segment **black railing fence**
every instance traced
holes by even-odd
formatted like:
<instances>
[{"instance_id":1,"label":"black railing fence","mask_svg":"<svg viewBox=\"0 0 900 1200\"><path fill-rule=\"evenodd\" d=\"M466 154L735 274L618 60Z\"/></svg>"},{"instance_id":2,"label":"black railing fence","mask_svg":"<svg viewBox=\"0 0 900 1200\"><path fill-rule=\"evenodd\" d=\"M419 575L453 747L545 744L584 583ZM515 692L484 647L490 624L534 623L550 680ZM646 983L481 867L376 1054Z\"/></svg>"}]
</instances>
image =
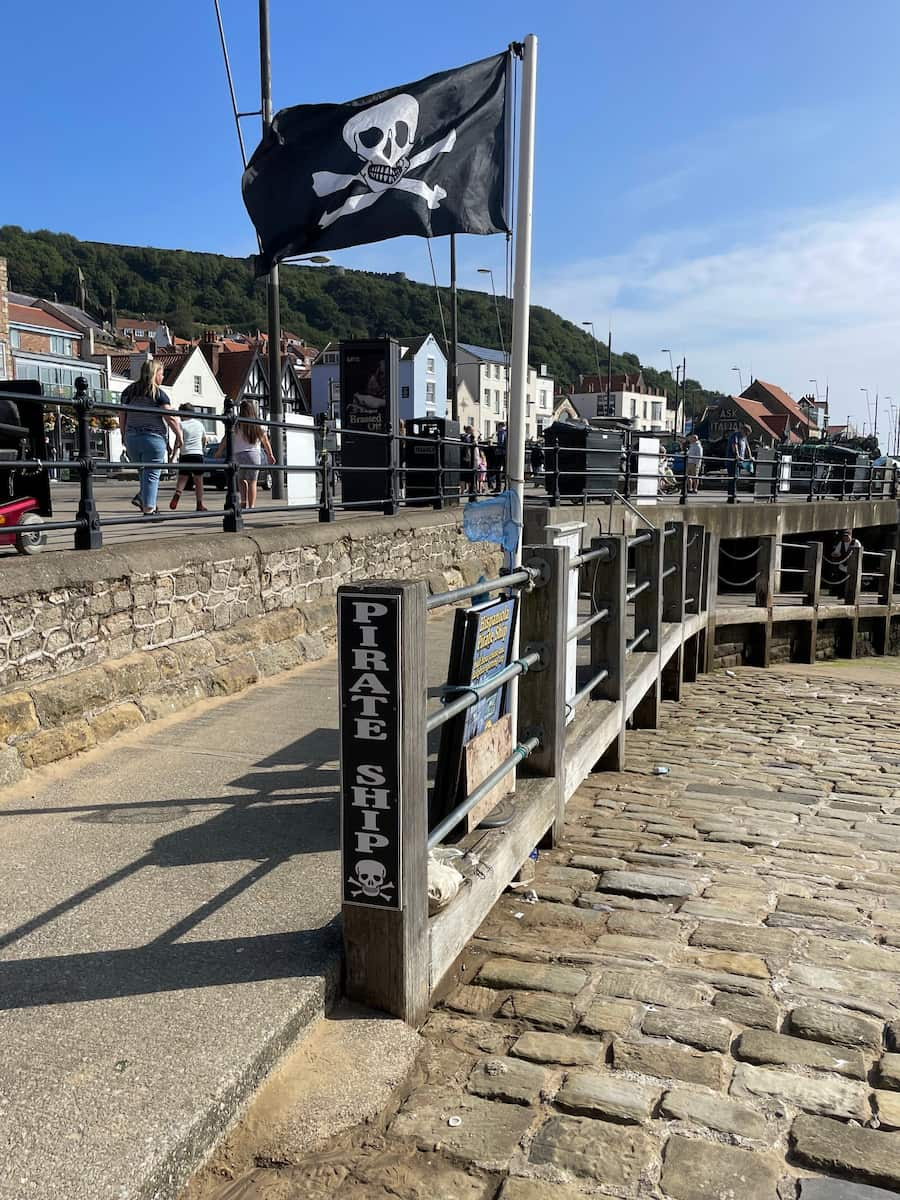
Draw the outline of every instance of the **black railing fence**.
<instances>
[{"instance_id":1,"label":"black railing fence","mask_svg":"<svg viewBox=\"0 0 900 1200\"><path fill-rule=\"evenodd\" d=\"M0 463L0 471L46 471L53 478L76 475L80 491L74 518L42 521L43 531L73 530L76 549L95 549L102 544L104 527L220 520L225 532L239 532L252 514L241 506L240 483L243 471L256 470L237 461L234 433L239 421L265 429L297 433L308 439L304 462L275 462L258 468L273 474L311 476L314 482L302 500L259 508L264 515L306 513L328 523L342 511L397 512L402 506L444 508L503 490L508 482L505 448L491 442L444 435L441 421L412 422L434 427L430 433L381 432L266 418L244 419L230 402L222 414L203 412L190 415L222 427L225 447L222 457L194 464L167 461L141 463L115 462L95 453L96 430L91 423L120 416L122 405L97 397L84 384L70 397L3 392L9 401L40 405L44 413L64 411L74 415L74 457L67 459L33 457L34 449L23 439L17 460ZM526 462L528 502L557 504L598 500L666 500L684 505L697 501L716 502L897 498L900 479L895 465L878 466L855 457L836 462L834 448L826 445L800 459L784 450L761 451L751 460L706 455L696 467L684 452L641 453L641 441L655 435L624 430L599 448L587 445L546 445L542 467L530 471L530 454ZM95 481L121 474L123 469L186 474L221 472L224 477L224 509L144 514L99 512ZM3 533L34 532L33 523L3 524ZM127 413L161 415L158 407L130 404Z\"/></svg>"}]
</instances>

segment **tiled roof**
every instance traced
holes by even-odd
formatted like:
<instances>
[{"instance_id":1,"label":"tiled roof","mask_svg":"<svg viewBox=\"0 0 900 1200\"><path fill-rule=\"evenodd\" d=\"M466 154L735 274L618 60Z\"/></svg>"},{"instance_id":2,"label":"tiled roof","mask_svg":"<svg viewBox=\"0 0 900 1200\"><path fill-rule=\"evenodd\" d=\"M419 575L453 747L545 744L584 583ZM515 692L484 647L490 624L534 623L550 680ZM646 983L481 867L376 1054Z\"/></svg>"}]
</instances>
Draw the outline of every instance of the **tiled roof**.
<instances>
[{"instance_id":1,"label":"tiled roof","mask_svg":"<svg viewBox=\"0 0 900 1200\"><path fill-rule=\"evenodd\" d=\"M754 386L762 389L778 404L798 420L805 424L809 424L809 417L791 396L778 386L757 379L744 391L745 396Z\"/></svg>"},{"instance_id":2,"label":"tiled roof","mask_svg":"<svg viewBox=\"0 0 900 1200\"><path fill-rule=\"evenodd\" d=\"M237 400L243 389L248 374L257 355L256 348L244 348L220 356L216 377L225 396L233 401Z\"/></svg>"},{"instance_id":3,"label":"tiled roof","mask_svg":"<svg viewBox=\"0 0 900 1200\"><path fill-rule=\"evenodd\" d=\"M19 324L44 327L50 330L59 330L70 336L82 337L78 330L39 308L9 302L9 319L11 324Z\"/></svg>"},{"instance_id":4,"label":"tiled roof","mask_svg":"<svg viewBox=\"0 0 900 1200\"><path fill-rule=\"evenodd\" d=\"M132 359L130 355L112 355L110 358L111 369L118 374L130 377Z\"/></svg>"},{"instance_id":5,"label":"tiled roof","mask_svg":"<svg viewBox=\"0 0 900 1200\"><path fill-rule=\"evenodd\" d=\"M507 362L508 356L502 351L491 348L477 346L471 344L459 343L459 348L470 354L474 357L483 361L503 365Z\"/></svg>"}]
</instances>

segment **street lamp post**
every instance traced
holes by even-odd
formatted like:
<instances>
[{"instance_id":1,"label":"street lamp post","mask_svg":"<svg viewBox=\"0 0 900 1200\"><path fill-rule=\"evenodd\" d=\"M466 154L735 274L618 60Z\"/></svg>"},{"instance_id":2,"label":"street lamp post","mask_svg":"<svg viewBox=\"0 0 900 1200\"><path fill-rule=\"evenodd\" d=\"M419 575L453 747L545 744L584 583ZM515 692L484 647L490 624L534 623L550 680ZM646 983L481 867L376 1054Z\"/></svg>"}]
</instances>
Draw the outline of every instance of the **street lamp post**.
<instances>
[{"instance_id":1,"label":"street lamp post","mask_svg":"<svg viewBox=\"0 0 900 1200\"><path fill-rule=\"evenodd\" d=\"M594 325L593 321L582 321L582 325L589 327L591 334L593 344L598 382L598 390L600 385L600 367L598 343L596 337ZM609 395L607 395L606 408L607 410L606 415L615 415L609 413ZM600 416L599 409L595 415Z\"/></svg>"},{"instance_id":2,"label":"street lamp post","mask_svg":"<svg viewBox=\"0 0 900 1200\"><path fill-rule=\"evenodd\" d=\"M738 366L734 366L731 368L732 372L737 372L739 376L739 383L741 394L743 391L742 375L741 370Z\"/></svg>"},{"instance_id":3,"label":"street lamp post","mask_svg":"<svg viewBox=\"0 0 900 1200\"><path fill-rule=\"evenodd\" d=\"M478 273L486 274L490 276L492 294L494 303L501 353L504 360L504 370L505 374L504 385L505 402L508 410L509 385L509 362L505 346L498 300L495 287L493 269L477 267ZM508 418L508 411L504 414Z\"/></svg>"},{"instance_id":4,"label":"street lamp post","mask_svg":"<svg viewBox=\"0 0 900 1200\"><path fill-rule=\"evenodd\" d=\"M865 393L866 399L866 408L868 420L863 422L863 437L865 437L866 428L871 418L871 411L869 395L869 390L865 387L860 387L861 392Z\"/></svg>"}]
</instances>

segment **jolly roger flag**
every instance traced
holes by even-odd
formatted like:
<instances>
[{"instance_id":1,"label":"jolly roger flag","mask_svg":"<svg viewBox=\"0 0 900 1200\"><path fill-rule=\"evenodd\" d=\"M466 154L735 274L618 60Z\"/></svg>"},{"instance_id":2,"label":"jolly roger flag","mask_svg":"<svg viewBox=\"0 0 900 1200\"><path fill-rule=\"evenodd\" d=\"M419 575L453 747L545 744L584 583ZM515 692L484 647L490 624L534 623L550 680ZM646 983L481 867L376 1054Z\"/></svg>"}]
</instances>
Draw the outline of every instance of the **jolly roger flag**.
<instances>
[{"instance_id":1,"label":"jolly roger flag","mask_svg":"<svg viewBox=\"0 0 900 1200\"><path fill-rule=\"evenodd\" d=\"M509 231L506 214L507 174L507 101L511 54L506 53L343 104L301 105L279 111L248 165L242 180L243 199L260 238L259 275L288 256L371 243L403 235L442 236L454 233L486 234Z\"/></svg>"}]
</instances>

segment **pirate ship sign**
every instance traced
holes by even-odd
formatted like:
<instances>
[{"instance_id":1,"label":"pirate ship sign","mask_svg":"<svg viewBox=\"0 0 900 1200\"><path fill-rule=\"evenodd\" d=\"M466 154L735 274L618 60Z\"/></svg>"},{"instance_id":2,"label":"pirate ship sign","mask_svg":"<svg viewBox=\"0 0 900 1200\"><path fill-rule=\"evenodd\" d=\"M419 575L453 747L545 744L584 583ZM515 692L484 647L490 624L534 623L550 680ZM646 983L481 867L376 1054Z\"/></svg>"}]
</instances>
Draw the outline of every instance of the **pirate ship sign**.
<instances>
[{"instance_id":1,"label":"pirate ship sign","mask_svg":"<svg viewBox=\"0 0 900 1200\"><path fill-rule=\"evenodd\" d=\"M338 596L339 680L341 703L342 879L343 903L390 909L402 909L400 889L400 752L401 742L398 655L401 600L398 595L342 590Z\"/></svg>"}]
</instances>

